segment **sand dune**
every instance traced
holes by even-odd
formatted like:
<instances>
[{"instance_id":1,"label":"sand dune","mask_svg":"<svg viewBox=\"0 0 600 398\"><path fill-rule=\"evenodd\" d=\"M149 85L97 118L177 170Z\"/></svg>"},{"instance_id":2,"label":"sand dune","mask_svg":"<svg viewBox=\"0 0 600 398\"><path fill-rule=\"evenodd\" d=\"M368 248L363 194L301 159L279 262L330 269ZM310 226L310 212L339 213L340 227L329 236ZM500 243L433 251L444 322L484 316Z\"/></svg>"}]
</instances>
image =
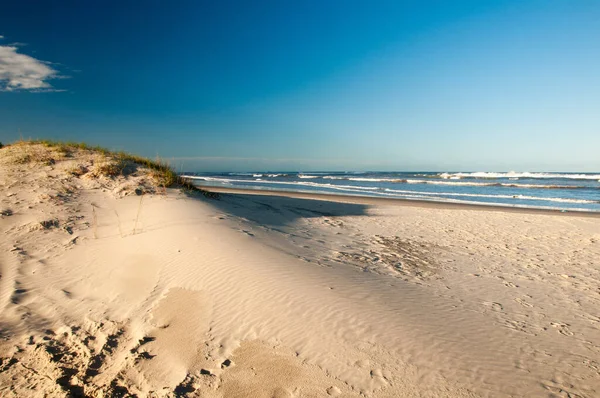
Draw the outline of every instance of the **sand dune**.
<instances>
[{"instance_id":1,"label":"sand dune","mask_svg":"<svg viewBox=\"0 0 600 398\"><path fill-rule=\"evenodd\" d=\"M599 314L600 230L598 217L552 213L492 211L473 207L422 206L336 197L293 197L224 193L217 201L190 196L174 190L161 190L142 168L128 175L109 178L90 173L102 159L92 153L78 152L65 157L41 147L0 149L0 229L0 329L0 396L44 396L339 397L597 396L600 392L600 321ZM20 161L23 150L35 153L34 160ZM89 172L72 173L81 166Z\"/></svg>"}]
</instances>

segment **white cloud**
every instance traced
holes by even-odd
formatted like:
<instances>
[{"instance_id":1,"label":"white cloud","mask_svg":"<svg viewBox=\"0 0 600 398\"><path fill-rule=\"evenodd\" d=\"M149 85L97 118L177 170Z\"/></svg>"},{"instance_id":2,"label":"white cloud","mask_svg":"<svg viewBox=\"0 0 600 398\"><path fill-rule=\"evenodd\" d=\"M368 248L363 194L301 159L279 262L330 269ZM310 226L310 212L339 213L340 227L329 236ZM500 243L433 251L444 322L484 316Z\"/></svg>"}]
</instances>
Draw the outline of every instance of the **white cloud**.
<instances>
[{"instance_id":1,"label":"white cloud","mask_svg":"<svg viewBox=\"0 0 600 398\"><path fill-rule=\"evenodd\" d=\"M0 45L0 91L14 91L23 90L37 92L60 91L53 88L47 81L51 79L59 77L58 71L52 68L49 63L44 62L27 55L18 53L18 47L12 45L6 46Z\"/></svg>"}]
</instances>

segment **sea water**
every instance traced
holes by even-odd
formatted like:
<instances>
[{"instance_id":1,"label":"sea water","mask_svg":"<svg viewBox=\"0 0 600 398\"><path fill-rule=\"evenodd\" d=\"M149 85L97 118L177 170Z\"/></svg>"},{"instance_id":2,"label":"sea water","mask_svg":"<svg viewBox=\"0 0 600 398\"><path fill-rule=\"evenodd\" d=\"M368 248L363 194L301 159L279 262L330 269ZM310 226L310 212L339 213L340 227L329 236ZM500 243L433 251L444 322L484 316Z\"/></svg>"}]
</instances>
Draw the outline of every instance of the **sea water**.
<instances>
[{"instance_id":1,"label":"sea water","mask_svg":"<svg viewBox=\"0 0 600 398\"><path fill-rule=\"evenodd\" d=\"M222 173L188 173L184 175L192 179L197 185L259 190L271 190L349 195L477 204L555 209L570 211L600 211L600 173L523 172L259 172L237 173L226 172Z\"/></svg>"}]
</instances>

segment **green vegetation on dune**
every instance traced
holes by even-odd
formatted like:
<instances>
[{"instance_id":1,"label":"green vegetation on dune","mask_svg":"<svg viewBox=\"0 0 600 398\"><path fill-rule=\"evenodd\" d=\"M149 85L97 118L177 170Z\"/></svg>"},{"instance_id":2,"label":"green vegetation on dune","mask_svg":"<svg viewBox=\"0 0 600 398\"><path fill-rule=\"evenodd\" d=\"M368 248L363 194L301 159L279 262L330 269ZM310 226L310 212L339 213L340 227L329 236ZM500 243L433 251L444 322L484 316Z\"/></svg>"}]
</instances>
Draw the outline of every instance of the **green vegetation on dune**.
<instances>
[{"instance_id":1,"label":"green vegetation on dune","mask_svg":"<svg viewBox=\"0 0 600 398\"><path fill-rule=\"evenodd\" d=\"M161 187L168 188L179 188L188 194L199 193L210 198L218 198L218 193L210 192L202 189L196 186L190 181L182 177L173 170L169 163L159 158L154 160L122 151L117 152L98 146L92 146L82 142L65 142L46 140L31 140L27 141L20 141L14 144L39 144L53 149L61 154L65 157L71 157L75 151L79 150L92 152L102 154L111 161L101 165L98 169L99 173L108 177L113 177L125 174L125 170L133 164L150 170L156 180ZM78 173L74 169L73 174ZM0 142L0 149L2 145Z\"/></svg>"}]
</instances>

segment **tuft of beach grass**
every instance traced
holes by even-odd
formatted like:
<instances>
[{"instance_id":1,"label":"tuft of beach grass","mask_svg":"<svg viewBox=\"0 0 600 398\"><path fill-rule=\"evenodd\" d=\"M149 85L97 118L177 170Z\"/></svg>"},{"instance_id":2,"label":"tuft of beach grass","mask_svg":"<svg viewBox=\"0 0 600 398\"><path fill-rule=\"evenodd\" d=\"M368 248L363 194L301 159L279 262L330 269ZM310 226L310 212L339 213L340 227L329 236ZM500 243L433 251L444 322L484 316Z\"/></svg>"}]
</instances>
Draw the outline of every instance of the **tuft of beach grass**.
<instances>
[{"instance_id":1,"label":"tuft of beach grass","mask_svg":"<svg viewBox=\"0 0 600 398\"><path fill-rule=\"evenodd\" d=\"M149 175L155 182L157 186L162 188L166 192L166 188L179 188L187 195L200 194L206 197L216 199L220 194L201 189L175 172L168 162L160 158L155 160L122 151L114 151L98 146L93 146L83 142L66 142L47 140L21 140L5 146L24 146L26 149L13 158L13 162L23 164L37 162L47 165L53 165L55 160L52 156L63 158L70 158L77 151L83 151L103 155L105 160L94 165L93 170L89 170L92 175L113 178L119 176L126 176L139 167L149 169ZM53 149L54 155L30 153L27 148L37 144ZM76 177L89 171L80 167L67 171Z\"/></svg>"}]
</instances>

